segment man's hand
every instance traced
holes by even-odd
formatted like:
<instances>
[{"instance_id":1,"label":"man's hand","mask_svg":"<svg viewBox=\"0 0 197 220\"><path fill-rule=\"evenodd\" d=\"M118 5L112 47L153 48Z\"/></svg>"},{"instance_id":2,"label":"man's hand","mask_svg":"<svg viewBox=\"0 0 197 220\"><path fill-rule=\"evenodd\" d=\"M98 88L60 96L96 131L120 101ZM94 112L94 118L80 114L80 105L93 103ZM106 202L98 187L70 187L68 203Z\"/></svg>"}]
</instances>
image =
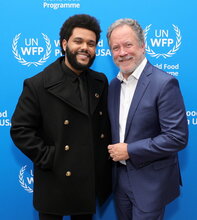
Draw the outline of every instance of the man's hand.
<instances>
[{"instance_id":1,"label":"man's hand","mask_svg":"<svg viewBox=\"0 0 197 220\"><path fill-rule=\"evenodd\" d=\"M129 155L127 151L127 143L116 143L118 144L108 145L108 151L110 155L110 156L114 162L115 161L125 160L129 159Z\"/></svg>"}]
</instances>

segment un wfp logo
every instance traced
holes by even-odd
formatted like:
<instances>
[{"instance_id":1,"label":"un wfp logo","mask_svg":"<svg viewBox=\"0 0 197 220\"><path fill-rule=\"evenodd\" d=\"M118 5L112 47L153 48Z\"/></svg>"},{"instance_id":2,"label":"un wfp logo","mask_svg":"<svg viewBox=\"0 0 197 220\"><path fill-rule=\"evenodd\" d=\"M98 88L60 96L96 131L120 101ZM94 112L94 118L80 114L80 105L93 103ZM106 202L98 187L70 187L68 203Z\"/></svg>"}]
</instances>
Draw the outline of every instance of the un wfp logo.
<instances>
[{"instance_id":1,"label":"un wfp logo","mask_svg":"<svg viewBox=\"0 0 197 220\"><path fill-rule=\"evenodd\" d=\"M46 49L43 48L45 47L40 46L40 41L42 41L42 40L43 39L35 38L24 38L23 41L24 39L23 45L18 46L19 40L21 36L21 32L14 37L12 45L12 51L15 57L18 61L20 63L29 67L29 66L33 65L37 67L37 66L42 65L45 63L50 56L51 52L51 45L50 40L47 35L46 35L42 33L42 36L46 46ZM30 56L32 60L35 56L38 60L36 61L28 61L29 58ZM41 42L41 43L42 45L43 43Z\"/></svg>"},{"instance_id":2,"label":"un wfp logo","mask_svg":"<svg viewBox=\"0 0 197 220\"><path fill-rule=\"evenodd\" d=\"M26 171L27 165L24 166L20 169L18 177L19 177L19 182L22 188L29 193L32 193L33 191L32 187L34 182L33 173L33 172L31 169L30 172L28 172Z\"/></svg>"},{"instance_id":3,"label":"un wfp logo","mask_svg":"<svg viewBox=\"0 0 197 220\"><path fill-rule=\"evenodd\" d=\"M172 33L170 36L170 32L167 28L166 30L162 29L158 30L159 29L155 29L151 36L150 38L149 36L149 43L148 45L147 37L150 30L152 24L149 25L145 27L144 33L146 45L146 52L151 56L157 58L161 57L166 58L172 57L180 48L181 42L181 35L180 30L176 25L172 24L174 32L174 37ZM158 49L164 53L158 53L157 50ZM152 46L150 47L149 45L150 45ZM176 37L176 41L175 39Z\"/></svg>"}]
</instances>

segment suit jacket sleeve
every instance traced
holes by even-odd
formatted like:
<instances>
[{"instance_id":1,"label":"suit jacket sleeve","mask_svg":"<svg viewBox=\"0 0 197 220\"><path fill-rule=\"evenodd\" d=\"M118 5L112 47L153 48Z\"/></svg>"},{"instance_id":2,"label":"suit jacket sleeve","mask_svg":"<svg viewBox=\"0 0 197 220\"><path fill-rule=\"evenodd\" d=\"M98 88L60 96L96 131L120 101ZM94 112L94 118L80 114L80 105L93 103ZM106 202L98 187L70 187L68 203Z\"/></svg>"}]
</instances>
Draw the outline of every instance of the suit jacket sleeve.
<instances>
[{"instance_id":1,"label":"suit jacket sleeve","mask_svg":"<svg viewBox=\"0 0 197 220\"><path fill-rule=\"evenodd\" d=\"M30 79L24 80L24 87L21 95L12 118L11 136L16 146L28 157L33 161L35 165L43 169L47 169L52 167L53 159L55 148L54 146L46 146L43 139L40 137L39 132L41 125L41 118L38 98L35 87L32 83Z\"/></svg>"},{"instance_id":2,"label":"suit jacket sleeve","mask_svg":"<svg viewBox=\"0 0 197 220\"><path fill-rule=\"evenodd\" d=\"M185 147L187 145L188 135L188 128L185 109L182 96L179 87L178 81L174 78L169 78L160 89L157 99L155 108L157 109L157 114L155 114L155 120L158 120L158 124L160 125L160 131L156 134L151 137L143 138L128 144L128 150L130 157L130 159L135 166L140 167L144 166L154 161L162 159L174 154ZM156 129L155 131L154 128L149 128L153 131L152 134L156 133ZM142 117L147 117L146 115L142 115ZM139 132L143 133L143 130L139 131Z\"/></svg>"}]
</instances>

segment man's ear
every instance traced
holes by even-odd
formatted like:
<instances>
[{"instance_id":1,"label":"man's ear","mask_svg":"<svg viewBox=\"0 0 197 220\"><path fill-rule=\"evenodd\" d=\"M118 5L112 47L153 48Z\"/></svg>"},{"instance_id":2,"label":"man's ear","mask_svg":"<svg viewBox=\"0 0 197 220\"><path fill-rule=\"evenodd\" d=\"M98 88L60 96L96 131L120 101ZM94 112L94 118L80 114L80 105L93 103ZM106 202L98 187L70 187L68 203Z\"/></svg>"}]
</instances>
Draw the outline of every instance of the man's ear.
<instances>
[{"instance_id":1,"label":"man's ear","mask_svg":"<svg viewBox=\"0 0 197 220\"><path fill-rule=\"evenodd\" d=\"M62 42L62 47L65 52L66 50L67 42L64 38Z\"/></svg>"}]
</instances>

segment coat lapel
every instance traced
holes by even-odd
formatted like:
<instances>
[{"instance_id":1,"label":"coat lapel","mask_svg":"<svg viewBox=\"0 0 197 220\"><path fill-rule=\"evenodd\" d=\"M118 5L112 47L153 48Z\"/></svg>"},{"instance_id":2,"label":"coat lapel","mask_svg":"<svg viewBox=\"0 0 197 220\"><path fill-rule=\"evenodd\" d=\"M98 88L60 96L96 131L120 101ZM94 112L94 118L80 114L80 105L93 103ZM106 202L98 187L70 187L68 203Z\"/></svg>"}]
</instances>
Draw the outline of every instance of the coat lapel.
<instances>
[{"instance_id":1,"label":"coat lapel","mask_svg":"<svg viewBox=\"0 0 197 220\"><path fill-rule=\"evenodd\" d=\"M80 105L79 97L77 97L76 92L75 90L74 92L74 86L71 84L74 83L70 81L66 76L61 67L61 60L63 59L62 57L60 58L44 70L44 86L48 91L49 92L55 96L60 99L67 104L79 111L85 114L88 114L86 110L82 108L81 103Z\"/></svg>"},{"instance_id":2,"label":"coat lapel","mask_svg":"<svg viewBox=\"0 0 197 220\"><path fill-rule=\"evenodd\" d=\"M90 114L93 114L99 102L102 95L102 93L104 89L105 83L104 81L99 75L95 74L90 70L89 70L87 75L88 85L89 90L88 91L89 100Z\"/></svg>"},{"instance_id":3,"label":"coat lapel","mask_svg":"<svg viewBox=\"0 0 197 220\"><path fill-rule=\"evenodd\" d=\"M63 58L63 56L56 61L44 70L44 86L49 92L77 110L87 115L88 113L86 109L81 106L79 99L76 94L76 91L74 91L74 86L72 86L72 82L67 78L61 67L61 62ZM101 97L104 87L105 82L104 81L96 72L94 75L92 70L88 70L87 76L88 84L88 92L89 100L90 112L92 115Z\"/></svg>"},{"instance_id":4,"label":"coat lapel","mask_svg":"<svg viewBox=\"0 0 197 220\"><path fill-rule=\"evenodd\" d=\"M135 91L131 105L129 111L127 121L125 135L125 139L126 139L130 129L132 122L132 120L135 114L139 104L143 96L150 81L150 78L148 77L151 73L151 66L148 62L144 69L140 77Z\"/></svg>"}]
</instances>

